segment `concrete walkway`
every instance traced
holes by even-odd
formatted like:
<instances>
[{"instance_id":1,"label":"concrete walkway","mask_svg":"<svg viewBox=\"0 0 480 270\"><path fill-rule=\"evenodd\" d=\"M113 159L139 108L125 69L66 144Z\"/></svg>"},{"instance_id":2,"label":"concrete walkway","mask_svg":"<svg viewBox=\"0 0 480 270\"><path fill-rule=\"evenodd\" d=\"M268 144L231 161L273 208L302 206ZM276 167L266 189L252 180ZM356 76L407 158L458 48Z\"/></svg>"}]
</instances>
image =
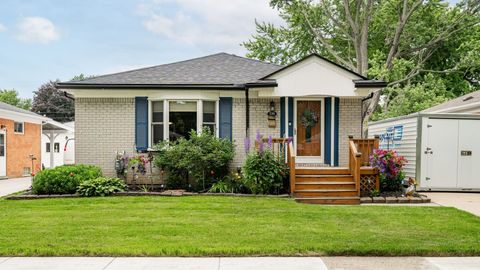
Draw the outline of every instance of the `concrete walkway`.
<instances>
[{"instance_id":1,"label":"concrete walkway","mask_svg":"<svg viewBox=\"0 0 480 270\"><path fill-rule=\"evenodd\" d=\"M426 195L433 201L431 202L444 206L454 207L471 213L475 215L480 216L480 193L450 192L420 192Z\"/></svg>"},{"instance_id":2,"label":"concrete walkway","mask_svg":"<svg viewBox=\"0 0 480 270\"><path fill-rule=\"evenodd\" d=\"M425 258L421 257L246 257L230 258L224 257L198 258L161 257L157 258L147 257L122 257L118 258L110 257L0 257L0 270L27 270L31 269L40 270L113 270L188 270L192 269L199 270L294 270L368 270L372 269L407 270L419 269L424 270L478 270L480 265L480 257L461 257L457 258L447 257L429 257Z\"/></svg>"},{"instance_id":3,"label":"concrete walkway","mask_svg":"<svg viewBox=\"0 0 480 270\"><path fill-rule=\"evenodd\" d=\"M1 197L20 191L28 189L31 185L31 177L26 177L22 178L16 178L10 179L0 180L0 197Z\"/></svg>"}]
</instances>

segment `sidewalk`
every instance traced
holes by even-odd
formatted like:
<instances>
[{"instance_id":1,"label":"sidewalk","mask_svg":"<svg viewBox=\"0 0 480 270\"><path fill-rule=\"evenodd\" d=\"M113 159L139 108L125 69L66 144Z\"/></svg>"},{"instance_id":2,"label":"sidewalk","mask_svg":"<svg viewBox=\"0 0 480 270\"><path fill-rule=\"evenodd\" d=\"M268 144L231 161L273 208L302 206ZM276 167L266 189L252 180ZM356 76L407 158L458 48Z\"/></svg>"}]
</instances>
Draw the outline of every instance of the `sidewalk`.
<instances>
[{"instance_id":1,"label":"sidewalk","mask_svg":"<svg viewBox=\"0 0 480 270\"><path fill-rule=\"evenodd\" d=\"M40 270L141 270L188 270L192 269L199 270L297 270L368 270L372 269L407 270L419 269L424 270L470 270L479 269L480 257L405 257L244 257L230 258L226 257L196 258L162 257L154 258L148 257L32 257L0 257L0 270L27 270L31 269Z\"/></svg>"},{"instance_id":2,"label":"sidewalk","mask_svg":"<svg viewBox=\"0 0 480 270\"><path fill-rule=\"evenodd\" d=\"M0 180L0 197L1 197L20 191L28 189L31 185L31 177L26 177L22 178L14 178L10 179Z\"/></svg>"}]
</instances>

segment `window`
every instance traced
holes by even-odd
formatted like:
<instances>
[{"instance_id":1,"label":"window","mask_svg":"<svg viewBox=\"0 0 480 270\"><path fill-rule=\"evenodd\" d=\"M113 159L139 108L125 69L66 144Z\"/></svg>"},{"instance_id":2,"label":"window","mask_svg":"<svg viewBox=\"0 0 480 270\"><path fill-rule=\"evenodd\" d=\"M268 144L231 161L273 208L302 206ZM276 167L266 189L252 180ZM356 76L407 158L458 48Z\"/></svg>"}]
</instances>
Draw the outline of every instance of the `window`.
<instances>
[{"instance_id":1,"label":"window","mask_svg":"<svg viewBox=\"0 0 480 270\"><path fill-rule=\"evenodd\" d=\"M218 125L217 120L218 116L217 111L217 101L213 100L159 100L155 101L150 101L149 114L149 131L150 147L164 140L176 141L179 138L184 137L188 139L191 131L199 131L199 129L206 127L210 129L213 134L217 134Z\"/></svg>"},{"instance_id":2,"label":"window","mask_svg":"<svg viewBox=\"0 0 480 270\"><path fill-rule=\"evenodd\" d=\"M191 130L197 130L197 101L169 101L169 140L174 141L181 137L189 138L189 134Z\"/></svg>"},{"instance_id":3,"label":"window","mask_svg":"<svg viewBox=\"0 0 480 270\"><path fill-rule=\"evenodd\" d=\"M18 133L23 134L24 132L24 123L20 122L14 122L14 133Z\"/></svg>"},{"instance_id":4,"label":"window","mask_svg":"<svg viewBox=\"0 0 480 270\"><path fill-rule=\"evenodd\" d=\"M0 134L0 157L4 157L5 155L5 134Z\"/></svg>"},{"instance_id":5,"label":"window","mask_svg":"<svg viewBox=\"0 0 480 270\"><path fill-rule=\"evenodd\" d=\"M163 140L164 134L163 136L164 130L164 122L163 118L164 118L163 112L164 108L163 101L155 101L153 102L152 103L152 113L151 120L152 118L151 130L152 144L156 144L162 140Z\"/></svg>"},{"instance_id":6,"label":"window","mask_svg":"<svg viewBox=\"0 0 480 270\"><path fill-rule=\"evenodd\" d=\"M54 143L54 151L55 153L59 153L60 151L60 144L58 143Z\"/></svg>"},{"instance_id":7,"label":"window","mask_svg":"<svg viewBox=\"0 0 480 270\"><path fill-rule=\"evenodd\" d=\"M50 143L46 143L46 152L49 153L50 153L51 149L51 147Z\"/></svg>"},{"instance_id":8,"label":"window","mask_svg":"<svg viewBox=\"0 0 480 270\"><path fill-rule=\"evenodd\" d=\"M214 101L203 101L203 125L204 129L205 127L209 128L212 133L215 134L216 132L216 119L215 115L216 109L216 102Z\"/></svg>"},{"instance_id":9,"label":"window","mask_svg":"<svg viewBox=\"0 0 480 270\"><path fill-rule=\"evenodd\" d=\"M23 174L24 176L28 176L31 175L31 168L29 167L24 167L23 170Z\"/></svg>"}]
</instances>

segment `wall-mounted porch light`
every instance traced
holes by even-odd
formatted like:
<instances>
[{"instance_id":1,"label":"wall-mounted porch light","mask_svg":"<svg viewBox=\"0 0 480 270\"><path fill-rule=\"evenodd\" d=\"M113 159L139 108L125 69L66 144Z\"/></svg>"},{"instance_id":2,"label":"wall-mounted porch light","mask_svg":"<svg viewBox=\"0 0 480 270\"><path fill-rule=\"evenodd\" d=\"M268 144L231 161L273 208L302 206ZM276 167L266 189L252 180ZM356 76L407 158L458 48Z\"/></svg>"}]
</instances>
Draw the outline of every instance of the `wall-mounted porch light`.
<instances>
[{"instance_id":1,"label":"wall-mounted porch light","mask_svg":"<svg viewBox=\"0 0 480 270\"><path fill-rule=\"evenodd\" d=\"M275 102L273 101L271 101L269 107L269 112L267 113L268 117L268 127L273 128L277 127L276 126L276 119L277 113L275 111Z\"/></svg>"}]
</instances>

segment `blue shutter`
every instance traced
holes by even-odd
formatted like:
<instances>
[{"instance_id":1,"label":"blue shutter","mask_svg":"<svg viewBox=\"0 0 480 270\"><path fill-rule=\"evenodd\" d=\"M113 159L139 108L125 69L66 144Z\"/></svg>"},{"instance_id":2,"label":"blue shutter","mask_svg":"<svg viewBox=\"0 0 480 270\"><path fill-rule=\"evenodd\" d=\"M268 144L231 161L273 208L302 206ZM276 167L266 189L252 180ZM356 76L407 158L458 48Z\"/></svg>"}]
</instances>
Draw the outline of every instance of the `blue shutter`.
<instances>
[{"instance_id":1,"label":"blue shutter","mask_svg":"<svg viewBox=\"0 0 480 270\"><path fill-rule=\"evenodd\" d=\"M136 97L135 100L135 140L136 150L142 152L147 150L148 146L148 102L147 97Z\"/></svg>"},{"instance_id":2,"label":"blue shutter","mask_svg":"<svg viewBox=\"0 0 480 270\"><path fill-rule=\"evenodd\" d=\"M219 118L220 123L219 124L219 134L220 138L228 138L231 142L232 138L232 98L230 97L221 97L219 103L219 109L220 113Z\"/></svg>"},{"instance_id":3,"label":"blue shutter","mask_svg":"<svg viewBox=\"0 0 480 270\"><path fill-rule=\"evenodd\" d=\"M294 111L293 113L294 107L294 101L292 97L289 97L288 100L288 135L289 137L293 137L294 131L293 133L294 117Z\"/></svg>"},{"instance_id":4,"label":"blue shutter","mask_svg":"<svg viewBox=\"0 0 480 270\"><path fill-rule=\"evenodd\" d=\"M285 97L281 97L280 100L280 137L282 138L286 137L285 130Z\"/></svg>"},{"instance_id":5,"label":"blue shutter","mask_svg":"<svg viewBox=\"0 0 480 270\"><path fill-rule=\"evenodd\" d=\"M325 121L324 126L325 130L324 135L324 140L325 144L324 149L324 163L327 164L332 164L331 159L331 132L332 128L331 113L331 98L327 96L324 100L324 109L325 109L324 113L324 117Z\"/></svg>"},{"instance_id":6,"label":"blue shutter","mask_svg":"<svg viewBox=\"0 0 480 270\"><path fill-rule=\"evenodd\" d=\"M334 136L335 140L334 147L334 166L338 166L339 164L339 108L339 102L340 100L337 96L334 100ZM347 134L343 134L343 135L347 136Z\"/></svg>"}]
</instances>

